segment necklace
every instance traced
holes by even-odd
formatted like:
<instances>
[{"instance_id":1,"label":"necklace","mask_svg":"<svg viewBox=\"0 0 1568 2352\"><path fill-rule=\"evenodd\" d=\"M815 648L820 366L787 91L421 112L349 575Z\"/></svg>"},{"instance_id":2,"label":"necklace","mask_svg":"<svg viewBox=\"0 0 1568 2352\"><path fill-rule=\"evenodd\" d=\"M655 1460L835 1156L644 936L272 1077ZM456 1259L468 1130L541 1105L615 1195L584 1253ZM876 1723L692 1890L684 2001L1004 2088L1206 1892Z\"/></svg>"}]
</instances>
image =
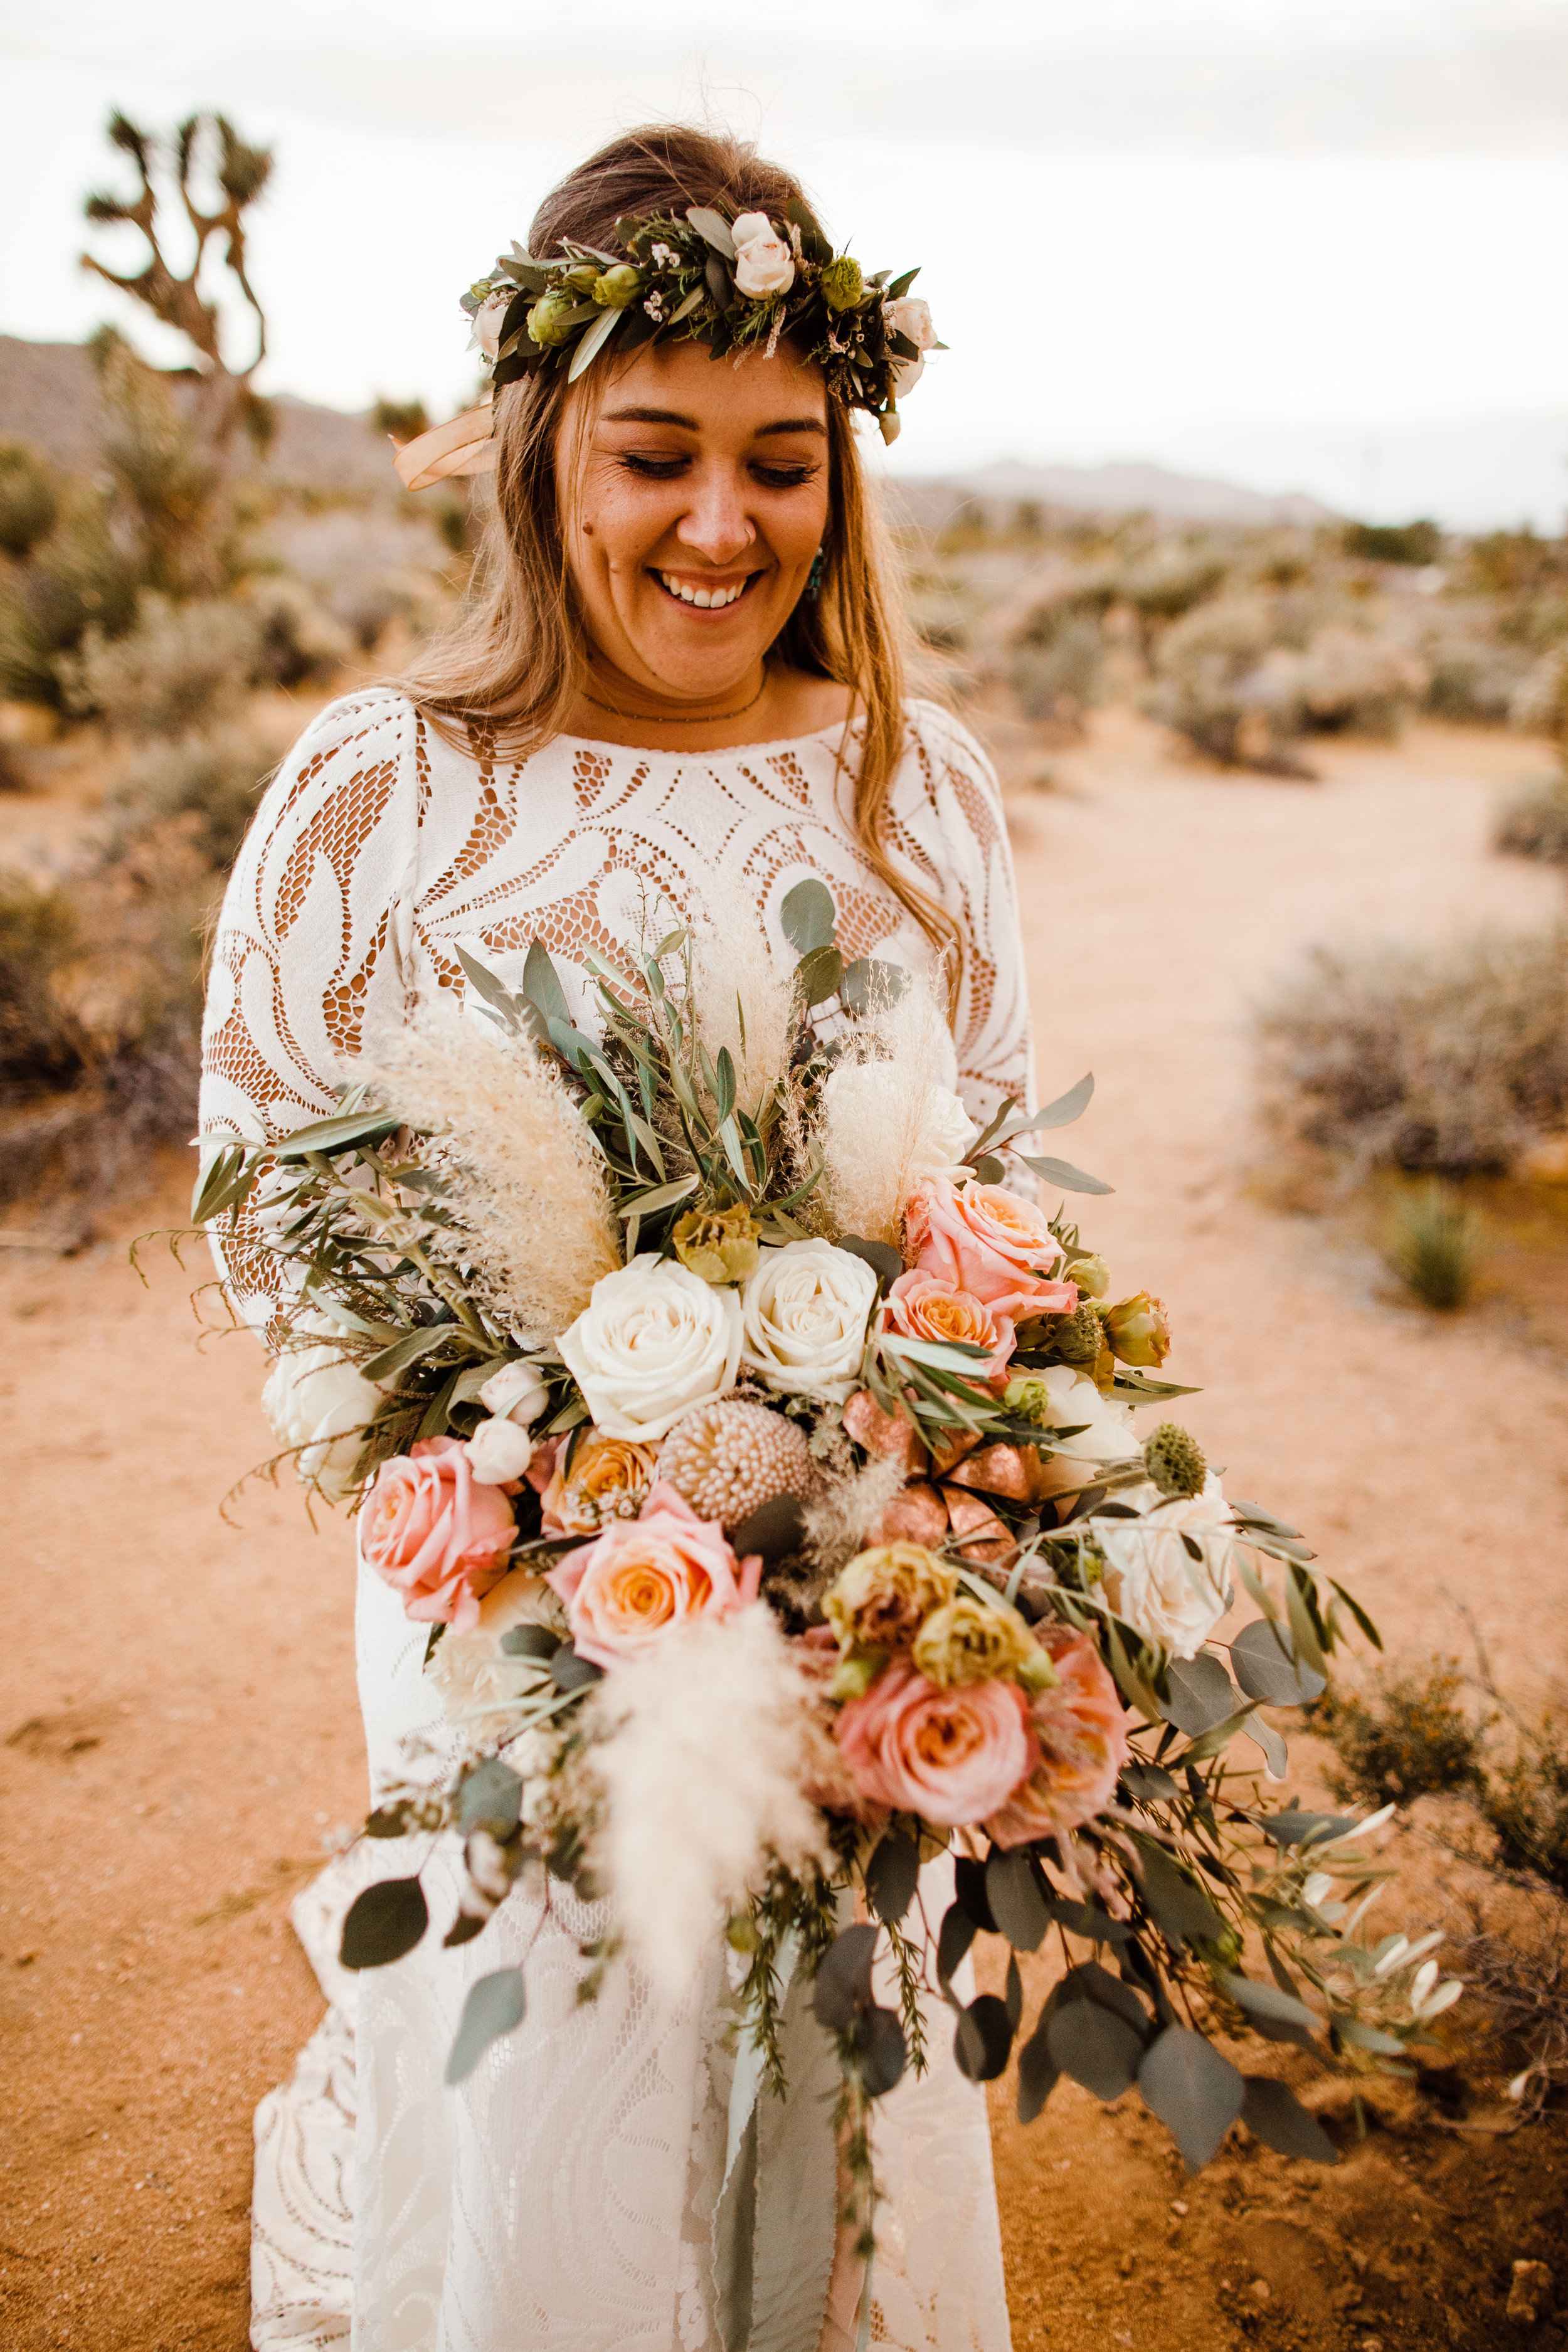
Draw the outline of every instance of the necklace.
<instances>
[{"instance_id":1,"label":"necklace","mask_svg":"<svg viewBox=\"0 0 1568 2352\"><path fill-rule=\"evenodd\" d=\"M659 715L626 712L595 697L584 688L584 698L594 707L626 720L642 720L654 725L675 724L718 724L745 714L754 708L765 691L768 680L764 664L763 678L757 692L747 704L729 712L697 716L677 715Z\"/></svg>"}]
</instances>

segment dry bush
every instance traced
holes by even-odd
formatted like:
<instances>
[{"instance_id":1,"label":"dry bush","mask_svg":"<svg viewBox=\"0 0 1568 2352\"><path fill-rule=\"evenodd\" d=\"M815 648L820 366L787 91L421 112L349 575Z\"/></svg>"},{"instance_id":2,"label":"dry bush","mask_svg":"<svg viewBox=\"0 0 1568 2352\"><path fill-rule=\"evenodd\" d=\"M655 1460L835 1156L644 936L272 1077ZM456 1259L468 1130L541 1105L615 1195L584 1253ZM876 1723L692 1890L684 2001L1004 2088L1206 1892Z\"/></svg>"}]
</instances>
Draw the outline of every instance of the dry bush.
<instances>
[{"instance_id":1,"label":"dry bush","mask_svg":"<svg viewBox=\"0 0 1568 2352\"><path fill-rule=\"evenodd\" d=\"M53 472L24 443L0 440L0 549L14 558L25 558L54 528L59 510L59 488Z\"/></svg>"},{"instance_id":2,"label":"dry bush","mask_svg":"<svg viewBox=\"0 0 1568 2352\"><path fill-rule=\"evenodd\" d=\"M348 626L319 601L304 583L283 573L267 573L248 583L242 602L258 626L257 674L286 688L311 679L325 677L353 657L357 641Z\"/></svg>"},{"instance_id":3,"label":"dry bush","mask_svg":"<svg viewBox=\"0 0 1568 2352\"><path fill-rule=\"evenodd\" d=\"M1481 1734L1469 1711L1458 1702L1463 1682L1457 1660L1440 1660L1419 1671L1384 1675L1370 1692L1359 1693L1332 1684L1313 1713L1313 1729L1322 1731L1335 1748L1339 1765L1329 1773L1330 1791L1342 1802L1363 1801L1378 1808L1393 1799L1407 1803L1421 1796L1474 1791L1482 1785Z\"/></svg>"},{"instance_id":4,"label":"dry bush","mask_svg":"<svg viewBox=\"0 0 1568 2352\"><path fill-rule=\"evenodd\" d=\"M207 870L216 875L226 871L236 856L268 779L284 747L249 725L239 722L194 733L175 740L152 743L129 769L115 799L123 814L121 829L110 844L110 856L123 856L128 843L174 820Z\"/></svg>"},{"instance_id":5,"label":"dry bush","mask_svg":"<svg viewBox=\"0 0 1568 2352\"><path fill-rule=\"evenodd\" d=\"M128 628L135 618L138 569L111 533L110 503L102 493L84 484L68 484L54 529L33 547L26 560L6 564L0 572L0 695L56 709L62 707L63 694L57 666L61 656L72 652L90 625L109 638Z\"/></svg>"},{"instance_id":6,"label":"dry bush","mask_svg":"<svg viewBox=\"0 0 1568 2352\"><path fill-rule=\"evenodd\" d=\"M1546 863L1568 865L1568 772L1562 772L1524 787L1508 799L1500 811L1493 833L1493 845L1499 851L1531 857Z\"/></svg>"},{"instance_id":7,"label":"dry bush","mask_svg":"<svg viewBox=\"0 0 1568 2352\"><path fill-rule=\"evenodd\" d=\"M1392 1215L1387 1251L1390 1265L1415 1297L1433 1309L1445 1312L1459 1309L1468 1302L1481 1263L1483 1230L1479 1216L1451 1187L1432 1177L1400 1199Z\"/></svg>"},{"instance_id":8,"label":"dry bush","mask_svg":"<svg viewBox=\"0 0 1568 2352\"><path fill-rule=\"evenodd\" d=\"M70 1086L79 1079L94 1059L87 1032L59 993L59 978L79 950L79 922L68 896L59 888L39 889L19 876L0 876L0 1099L14 1100L45 1088Z\"/></svg>"},{"instance_id":9,"label":"dry bush","mask_svg":"<svg viewBox=\"0 0 1568 2352\"><path fill-rule=\"evenodd\" d=\"M1509 1170L1522 1153L1568 1118L1568 943L1560 932L1533 937L1483 933L1431 948L1381 942L1315 949L1257 1015L1264 1101L1275 1122L1292 1139L1341 1154L1358 1175L1379 1164L1453 1176Z\"/></svg>"},{"instance_id":10,"label":"dry bush","mask_svg":"<svg viewBox=\"0 0 1568 2352\"><path fill-rule=\"evenodd\" d=\"M79 656L63 656L58 667L70 709L97 716L111 730L142 740L179 737L198 727L220 721L238 710L261 659L261 632L256 614L234 601L209 600L179 605L153 593L142 598L136 628L110 642L96 629L88 631Z\"/></svg>"},{"instance_id":11,"label":"dry bush","mask_svg":"<svg viewBox=\"0 0 1568 2352\"><path fill-rule=\"evenodd\" d=\"M1295 689L1302 722L1310 731L1352 731L1387 739L1396 734L1405 719L1427 690L1428 675L1421 661L1400 646L1361 629L1331 624L1313 635L1295 671Z\"/></svg>"},{"instance_id":12,"label":"dry bush","mask_svg":"<svg viewBox=\"0 0 1568 2352\"><path fill-rule=\"evenodd\" d=\"M1454 722L1500 725L1510 719L1515 698L1529 667L1529 656L1517 646L1499 640L1481 617L1442 615L1421 640L1421 651L1428 675L1424 706L1432 716Z\"/></svg>"},{"instance_id":13,"label":"dry bush","mask_svg":"<svg viewBox=\"0 0 1568 2352\"><path fill-rule=\"evenodd\" d=\"M1021 646L1013 656L1009 678L1024 712L1032 719L1043 721L1068 717L1074 718L1097 698L1103 662L1104 642L1100 622L1086 614L1068 618L1047 644L1031 643Z\"/></svg>"},{"instance_id":14,"label":"dry bush","mask_svg":"<svg viewBox=\"0 0 1568 2352\"><path fill-rule=\"evenodd\" d=\"M1300 729L1297 658L1277 643L1277 613L1272 600L1255 594L1229 597L1198 608L1172 625L1160 645L1151 708L1155 715L1222 766L1247 766L1268 772L1301 775L1307 772L1288 748Z\"/></svg>"}]
</instances>

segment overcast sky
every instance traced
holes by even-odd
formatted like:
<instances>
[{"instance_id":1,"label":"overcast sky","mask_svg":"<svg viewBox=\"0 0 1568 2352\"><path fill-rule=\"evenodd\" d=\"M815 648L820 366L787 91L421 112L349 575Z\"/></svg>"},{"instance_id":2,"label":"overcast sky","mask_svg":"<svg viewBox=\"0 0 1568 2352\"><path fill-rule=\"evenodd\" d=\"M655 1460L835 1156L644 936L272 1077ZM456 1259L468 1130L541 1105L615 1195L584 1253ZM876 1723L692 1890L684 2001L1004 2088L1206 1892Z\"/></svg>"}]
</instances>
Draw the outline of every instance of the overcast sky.
<instances>
[{"instance_id":1,"label":"overcast sky","mask_svg":"<svg viewBox=\"0 0 1568 2352\"><path fill-rule=\"evenodd\" d=\"M732 0L731 5L378 0L0 0L0 70L5 80L0 331L70 339L126 307L77 268L83 191L117 175L100 129L111 101L154 123L215 106L277 151L276 181L256 219L252 264L271 328L266 385L352 408L385 391L450 410L474 383L455 297L525 226L544 187L610 130L653 115L703 113L745 131L805 178L829 226L871 268L915 263L946 341L908 408L898 467L932 473L1009 456L1048 462L1146 457L1384 514L1432 509L1457 522L1561 519L1568 482L1568 0Z\"/></svg>"}]
</instances>

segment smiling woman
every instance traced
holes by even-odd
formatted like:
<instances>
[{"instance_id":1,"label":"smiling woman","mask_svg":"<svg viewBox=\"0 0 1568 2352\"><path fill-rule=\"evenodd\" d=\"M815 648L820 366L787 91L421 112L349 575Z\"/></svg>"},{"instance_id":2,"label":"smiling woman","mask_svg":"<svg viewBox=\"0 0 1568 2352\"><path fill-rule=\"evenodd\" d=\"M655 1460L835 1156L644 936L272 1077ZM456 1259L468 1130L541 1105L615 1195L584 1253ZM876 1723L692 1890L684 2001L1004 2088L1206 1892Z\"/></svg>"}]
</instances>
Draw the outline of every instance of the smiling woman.
<instances>
[{"instance_id":1,"label":"smiling woman","mask_svg":"<svg viewBox=\"0 0 1568 2352\"><path fill-rule=\"evenodd\" d=\"M472 603L414 677L331 705L283 762L235 867L215 952L204 1045L203 1131L269 1140L332 1108L348 1063L432 996L462 1001L477 960L512 986L536 941L551 953L573 1023L595 1028L586 960L632 961L687 922L736 984L793 968L785 907L808 877L830 883L843 954L901 966L951 1005L951 1034L931 1014L932 1074L983 1127L1008 1097L1033 1099L1026 1005L1007 837L984 754L945 710L904 695L904 621L861 474L853 410L889 429L934 338L923 305L829 247L790 176L732 142L671 129L617 140L553 192L520 252L465 299L498 386L493 404L400 454L415 478L493 463L496 499ZM848 2352L867 2268L837 2213L833 2043L804 2009L792 2029L790 2100L763 2102L738 2149L751 2060L732 2032L740 1965L720 1937L674 2011L625 1958L584 1980L616 1933L607 1907L555 1881L515 1892L471 1948L418 1950L360 1980L353 2044L331 2021L258 2126L253 2345L352 2342L363 2352L605 2352L634 2342L654 2352ZM930 2065L879 2101L877 2258L865 2325L886 2352L1005 2352L1008 2338L984 2100L933 2032ZM361 1699L376 1801L455 1737L397 1592L362 1559L357 1608ZM280 1291L247 1216L268 1216L266 1181L220 1242L230 1297L273 1347L302 1348L313 1309ZM528 1956L528 2015L455 2087L442 2079L455 2018L473 1982ZM921 1878L929 1916L946 1910L953 1865L944 1855ZM441 1506L468 1543L479 1470ZM461 1860L437 1849L424 1871L456 1900ZM310 2186L348 2172L347 2199L321 2200ZM704 1315L727 1297L685 1275Z\"/></svg>"}]
</instances>

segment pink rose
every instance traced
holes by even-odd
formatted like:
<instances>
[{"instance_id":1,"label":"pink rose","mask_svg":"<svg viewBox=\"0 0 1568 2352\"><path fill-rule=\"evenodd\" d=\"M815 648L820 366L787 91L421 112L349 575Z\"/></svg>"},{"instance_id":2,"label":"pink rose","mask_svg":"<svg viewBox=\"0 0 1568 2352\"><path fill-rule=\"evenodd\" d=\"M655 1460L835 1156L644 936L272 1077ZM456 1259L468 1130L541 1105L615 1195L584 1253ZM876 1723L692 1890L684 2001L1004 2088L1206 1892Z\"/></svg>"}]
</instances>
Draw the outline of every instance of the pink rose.
<instances>
[{"instance_id":1,"label":"pink rose","mask_svg":"<svg viewBox=\"0 0 1568 2352\"><path fill-rule=\"evenodd\" d=\"M756 1600L763 1568L760 1554L740 1564L719 1523L701 1521L672 1486L661 1481L653 1486L639 1518L615 1520L596 1540L574 1549L548 1572L547 1580L564 1602L577 1653L605 1668L647 1650L670 1625L697 1618L724 1616Z\"/></svg>"},{"instance_id":2,"label":"pink rose","mask_svg":"<svg viewBox=\"0 0 1568 2352\"><path fill-rule=\"evenodd\" d=\"M989 1360L973 1365L972 1378L999 1386L1005 1383L1005 1366L1016 1344L1012 1318L942 1276L919 1267L901 1274L892 1284L882 1314L883 1328L922 1341L941 1342L959 1341L988 1349Z\"/></svg>"},{"instance_id":3,"label":"pink rose","mask_svg":"<svg viewBox=\"0 0 1568 2352\"><path fill-rule=\"evenodd\" d=\"M1044 1637L1060 1682L1035 1695L1030 1719L1041 1759L1033 1775L984 1825L996 1843L1007 1848L1076 1828L1101 1811L1110 1801L1129 1752L1126 1709L1090 1636L1061 1631Z\"/></svg>"},{"instance_id":4,"label":"pink rose","mask_svg":"<svg viewBox=\"0 0 1568 2352\"><path fill-rule=\"evenodd\" d=\"M1016 1322L1029 1317L1075 1312L1079 1296L1076 1285L1046 1278L1062 1254L1042 1210L1004 1188L970 1182L958 1189L948 1179L930 1178L918 1188L908 1205L904 1255L919 1269L940 1278Z\"/></svg>"},{"instance_id":5,"label":"pink rose","mask_svg":"<svg viewBox=\"0 0 1568 2352\"><path fill-rule=\"evenodd\" d=\"M479 1600L501 1575L516 1532L513 1507L501 1486L476 1482L463 1444L445 1436L416 1441L408 1453L383 1463L367 1492L359 1518L360 1549L366 1562L403 1596L406 1616L419 1622L446 1622L461 1633L479 1623Z\"/></svg>"},{"instance_id":6,"label":"pink rose","mask_svg":"<svg viewBox=\"0 0 1568 2352\"><path fill-rule=\"evenodd\" d=\"M933 1823L951 1826L976 1823L1001 1805L1037 1762L1038 1751L1028 1727L1028 1701L1014 1683L993 1679L941 1690L912 1667L901 1664L886 1667L863 1696L843 1706L833 1727L862 1798L897 1811L910 1811Z\"/></svg>"}]
</instances>

